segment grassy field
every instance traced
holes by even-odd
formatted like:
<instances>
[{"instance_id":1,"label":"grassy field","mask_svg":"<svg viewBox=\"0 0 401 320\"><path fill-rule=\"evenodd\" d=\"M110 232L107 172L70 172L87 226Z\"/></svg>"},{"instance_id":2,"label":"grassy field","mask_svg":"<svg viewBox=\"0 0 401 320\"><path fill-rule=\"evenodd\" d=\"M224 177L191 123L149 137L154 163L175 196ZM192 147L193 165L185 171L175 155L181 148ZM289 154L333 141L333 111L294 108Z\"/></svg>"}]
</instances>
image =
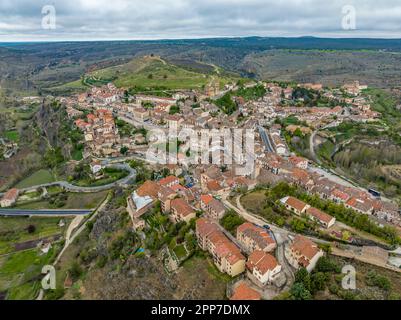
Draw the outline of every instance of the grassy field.
<instances>
[{"instance_id":1,"label":"grassy field","mask_svg":"<svg viewBox=\"0 0 401 320\"><path fill-rule=\"evenodd\" d=\"M15 217L0 217L0 255L9 253L14 250L14 244L43 238L58 235L64 233L66 227L59 227L58 224L61 218L37 218ZM35 230L29 234L28 230L28 226L34 226ZM67 226L72 219L65 218L65 220Z\"/></svg>"},{"instance_id":2,"label":"grassy field","mask_svg":"<svg viewBox=\"0 0 401 320\"><path fill-rule=\"evenodd\" d=\"M18 183L15 187L19 189L32 187L32 186L49 183L56 181L53 175L50 171L43 169L41 169Z\"/></svg>"},{"instance_id":3,"label":"grassy field","mask_svg":"<svg viewBox=\"0 0 401 320\"><path fill-rule=\"evenodd\" d=\"M174 249L174 253L176 254L177 258L181 260L182 259L186 257L187 256L187 252L184 246L182 245L177 245Z\"/></svg>"},{"instance_id":4,"label":"grassy field","mask_svg":"<svg viewBox=\"0 0 401 320\"><path fill-rule=\"evenodd\" d=\"M101 191L103 192L91 193L67 193L68 197L63 206L57 209L92 209L96 207L100 202L104 200L108 193L108 191ZM40 209L54 209L55 207L47 200L38 201L24 204L17 205L16 207L20 209L33 209L31 210Z\"/></svg>"},{"instance_id":5,"label":"grassy field","mask_svg":"<svg viewBox=\"0 0 401 320\"><path fill-rule=\"evenodd\" d=\"M34 299L38 294L40 287L41 271L42 267L50 262L54 257L57 250L52 248L47 254L43 254L41 255L37 249L33 249L14 253L8 256L0 262L0 291L7 291L8 294L7 299L12 300L21 300Z\"/></svg>"},{"instance_id":6,"label":"grassy field","mask_svg":"<svg viewBox=\"0 0 401 320\"><path fill-rule=\"evenodd\" d=\"M212 79L216 77L208 74L204 74L188 70L168 63L157 57L144 57L135 59L126 64L112 67L96 71L88 75L93 81L102 83L101 79L117 79L113 82L119 87L133 87L137 86L146 88L161 87L172 90L181 89L202 89L203 86L209 83ZM221 86L233 80L228 77L218 77Z\"/></svg>"},{"instance_id":7,"label":"grassy field","mask_svg":"<svg viewBox=\"0 0 401 320\"><path fill-rule=\"evenodd\" d=\"M19 140L19 135L18 131L6 131L5 134L5 138L6 138L11 141L16 142L20 141Z\"/></svg>"},{"instance_id":8,"label":"grassy field","mask_svg":"<svg viewBox=\"0 0 401 320\"><path fill-rule=\"evenodd\" d=\"M81 79L71 82L58 86L49 88L48 90L49 90L55 94L76 93L82 92L89 89L88 88L88 87L83 84Z\"/></svg>"},{"instance_id":9,"label":"grassy field","mask_svg":"<svg viewBox=\"0 0 401 320\"><path fill-rule=\"evenodd\" d=\"M206 257L198 257L196 255L184 262L177 275L179 283L188 288L192 288L201 284L201 288L199 288L199 294L194 298L201 299L225 299L226 293L226 284L233 279L230 276L220 273L213 264L213 262Z\"/></svg>"},{"instance_id":10,"label":"grassy field","mask_svg":"<svg viewBox=\"0 0 401 320\"><path fill-rule=\"evenodd\" d=\"M241 203L245 209L249 210L250 212L257 213L262 210L265 204L267 198L265 195L265 191L261 190L260 191L256 191L248 194L241 197Z\"/></svg>"},{"instance_id":11,"label":"grassy field","mask_svg":"<svg viewBox=\"0 0 401 320\"><path fill-rule=\"evenodd\" d=\"M2 217L0 220L0 292L7 292L7 299L15 300L28 299L34 299L38 293L40 287L41 271L42 267L52 261L60 248L60 244L54 243L52 249L46 254L42 254L37 248L33 248L24 242L37 240L54 236L63 235L67 227L70 223L72 219L68 218L64 218L65 224L62 228L59 225L60 218L37 218L15 217ZM19 243L19 252L14 246Z\"/></svg>"}]
</instances>

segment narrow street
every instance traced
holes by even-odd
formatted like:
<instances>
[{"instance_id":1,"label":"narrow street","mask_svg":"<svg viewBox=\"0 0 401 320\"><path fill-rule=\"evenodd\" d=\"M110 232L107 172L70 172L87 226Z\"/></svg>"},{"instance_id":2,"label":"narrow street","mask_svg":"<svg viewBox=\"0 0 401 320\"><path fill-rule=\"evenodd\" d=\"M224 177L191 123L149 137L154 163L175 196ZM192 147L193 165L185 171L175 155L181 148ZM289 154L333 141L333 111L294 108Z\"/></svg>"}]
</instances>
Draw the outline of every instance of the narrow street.
<instances>
[{"instance_id":1,"label":"narrow street","mask_svg":"<svg viewBox=\"0 0 401 320\"><path fill-rule=\"evenodd\" d=\"M292 268L287 261L285 257L285 246L289 241L288 235L291 234L283 229L277 227L273 225L269 224L261 218L256 217L246 211L243 207L240 202L240 196L236 197L236 202L237 206L232 205L228 199L227 201L227 194L221 198L225 206L233 210L249 222L262 227L269 225L277 244L276 255L277 261L282 267L282 269L286 277L286 284L283 290L288 290L291 286L295 278L293 269ZM235 240L231 239L232 236L229 238L241 248L241 245L239 245L237 240L233 237Z\"/></svg>"}]
</instances>

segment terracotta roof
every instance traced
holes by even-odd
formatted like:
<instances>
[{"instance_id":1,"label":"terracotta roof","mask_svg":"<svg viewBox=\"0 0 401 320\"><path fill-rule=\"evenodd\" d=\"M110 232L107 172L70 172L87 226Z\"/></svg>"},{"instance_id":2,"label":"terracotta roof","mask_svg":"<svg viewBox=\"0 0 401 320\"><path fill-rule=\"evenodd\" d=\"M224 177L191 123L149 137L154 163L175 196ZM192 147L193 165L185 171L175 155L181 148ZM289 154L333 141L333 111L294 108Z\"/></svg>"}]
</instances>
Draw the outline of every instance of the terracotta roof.
<instances>
[{"instance_id":1,"label":"terracotta roof","mask_svg":"<svg viewBox=\"0 0 401 320\"><path fill-rule=\"evenodd\" d=\"M189 190L185 187L179 184L174 184L176 185L173 185L170 187L172 190L177 192L178 191L185 191Z\"/></svg>"},{"instance_id":2,"label":"terracotta roof","mask_svg":"<svg viewBox=\"0 0 401 320\"><path fill-rule=\"evenodd\" d=\"M201 195L201 201L206 205L208 205L213 199L214 198L210 195Z\"/></svg>"},{"instance_id":3,"label":"terracotta roof","mask_svg":"<svg viewBox=\"0 0 401 320\"><path fill-rule=\"evenodd\" d=\"M245 258L241 253L240 249L232 242L221 232L221 233L218 240L217 241L213 241L216 247L215 249L215 253L222 258L224 257L228 262L229 264L233 265L239 261L241 260L245 260Z\"/></svg>"},{"instance_id":4,"label":"terracotta roof","mask_svg":"<svg viewBox=\"0 0 401 320\"><path fill-rule=\"evenodd\" d=\"M183 199L182 198L178 198L171 201L171 208L173 208L177 213L179 215L183 217L185 217L193 213L194 213L194 209Z\"/></svg>"},{"instance_id":5,"label":"terracotta roof","mask_svg":"<svg viewBox=\"0 0 401 320\"><path fill-rule=\"evenodd\" d=\"M234 180L238 183L236 184L244 185L248 186L248 187L253 185L256 184L255 180L252 180L242 176L238 177L237 176Z\"/></svg>"},{"instance_id":6,"label":"terracotta roof","mask_svg":"<svg viewBox=\"0 0 401 320\"><path fill-rule=\"evenodd\" d=\"M367 199L363 200L358 198L352 198L348 200L346 204L351 207L355 209L360 210L363 212L367 212L371 210L373 207L373 202Z\"/></svg>"},{"instance_id":7,"label":"terracotta roof","mask_svg":"<svg viewBox=\"0 0 401 320\"><path fill-rule=\"evenodd\" d=\"M157 198L160 187L157 183L153 181L147 180L143 185L136 190L137 195L141 197L147 196L151 196L152 197Z\"/></svg>"},{"instance_id":8,"label":"terracotta roof","mask_svg":"<svg viewBox=\"0 0 401 320\"><path fill-rule=\"evenodd\" d=\"M160 185L167 185L176 181L178 181L178 182L175 183L179 183L179 180L176 176L168 176L168 177L161 179L159 182Z\"/></svg>"},{"instance_id":9,"label":"terracotta roof","mask_svg":"<svg viewBox=\"0 0 401 320\"><path fill-rule=\"evenodd\" d=\"M216 180L212 180L207 183L207 188L211 191L218 191L223 189L223 188Z\"/></svg>"},{"instance_id":10,"label":"terracotta roof","mask_svg":"<svg viewBox=\"0 0 401 320\"><path fill-rule=\"evenodd\" d=\"M334 189L332 192L332 195L337 198L342 200L343 201L347 201L349 199L349 195L346 193L338 189Z\"/></svg>"},{"instance_id":11,"label":"terracotta roof","mask_svg":"<svg viewBox=\"0 0 401 320\"><path fill-rule=\"evenodd\" d=\"M314 217L320 221L322 221L326 223L329 223L333 218L333 217L318 209L313 207L311 207L306 210L307 214L308 214Z\"/></svg>"},{"instance_id":12,"label":"terracotta roof","mask_svg":"<svg viewBox=\"0 0 401 320\"><path fill-rule=\"evenodd\" d=\"M226 210L224 206L221 202L216 199L213 198L209 203L208 205L213 211L218 213Z\"/></svg>"},{"instance_id":13,"label":"terracotta roof","mask_svg":"<svg viewBox=\"0 0 401 320\"><path fill-rule=\"evenodd\" d=\"M234 291L234 292L230 300L243 300L241 301L248 300L261 300L261 294L255 290L251 288L244 282L242 282Z\"/></svg>"},{"instance_id":14,"label":"terracotta roof","mask_svg":"<svg viewBox=\"0 0 401 320\"><path fill-rule=\"evenodd\" d=\"M255 241L260 248L260 249L264 249L265 248L271 244L274 244L275 242L268 232L264 229L253 224L248 222L246 222L238 227L237 229L237 233L241 233Z\"/></svg>"},{"instance_id":15,"label":"terracotta roof","mask_svg":"<svg viewBox=\"0 0 401 320\"><path fill-rule=\"evenodd\" d=\"M181 120L182 118L181 116L177 115L169 115L165 117L165 120L168 121L172 121L177 122Z\"/></svg>"},{"instance_id":16,"label":"terracotta roof","mask_svg":"<svg viewBox=\"0 0 401 320\"><path fill-rule=\"evenodd\" d=\"M294 168L292 171L292 174L293 178L306 182L310 179L310 175L309 174L306 170L298 168Z\"/></svg>"},{"instance_id":17,"label":"terracotta roof","mask_svg":"<svg viewBox=\"0 0 401 320\"><path fill-rule=\"evenodd\" d=\"M203 237L207 236L215 232L219 232L220 231L217 225L213 222L212 221L205 218L201 218L196 221L196 229L199 234Z\"/></svg>"},{"instance_id":18,"label":"terracotta roof","mask_svg":"<svg viewBox=\"0 0 401 320\"><path fill-rule=\"evenodd\" d=\"M164 201L165 200L169 197L177 194L170 188L163 186L161 186L158 192L158 196L160 200Z\"/></svg>"},{"instance_id":19,"label":"terracotta roof","mask_svg":"<svg viewBox=\"0 0 401 320\"><path fill-rule=\"evenodd\" d=\"M134 109L134 113L148 113L150 112L146 109L142 107L138 107Z\"/></svg>"},{"instance_id":20,"label":"terracotta roof","mask_svg":"<svg viewBox=\"0 0 401 320\"><path fill-rule=\"evenodd\" d=\"M316 244L307 238L303 236L299 235L297 235L294 240L291 247L291 250L296 252L297 254L303 256L300 258L304 257L307 258L307 264L302 264L306 267L309 263L309 262L320 250Z\"/></svg>"},{"instance_id":21,"label":"terracotta roof","mask_svg":"<svg viewBox=\"0 0 401 320\"><path fill-rule=\"evenodd\" d=\"M12 201L16 200L19 192L19 190L15 188L11 188L13 189L8 190L4 195L2 199L3 200L7 200Z\"/></svg>"},{"instance_id":22,"label":"terracotta roof","mask_svg":"<svg viewBox=\"0 0 401 320\"><path fill-rule=\"evenodd\" d=\"M289 156L289 161L295 165L299 164L306 161L307 162L308 160L302 157L295 156L291 156L290 158Z\"/></svg>"},{"instance_id":23,"label":"terracotta roof","mask_svg":"<svg viewBox=\"0 0 401 320\"><path fill-rule=\"evenodd\" d=\"M304 210L307 205L307 204L302 201L297 199L293 197L288 197L285 201L284 203L299 211L300 211Z\"/></svg>"},{"instance_id":24,"label":"terracotta roof","mask_svg":"<svg viewBox=\"0 0 401 320\"><path fill-rule=\"evenodd\" d=\"M215 250L214 248L215 253L218 257L226 259L229 264L233 265L241 260L245 261L245 257L241 253L240 249L232 242L227 238L219 228L216 223L204 218L202 218L197 220L196 224L197 232L204 237L206 236L210 242L214 244Z\"/></svg>"},{"instance_id":25,"label":"terracotta roof","mask_svg":"<svg viewBox=\"0 0 401 320\"><path fill-rule=\"evenodd\" d=\"M248 261L246 265L248 269L252 272L255 268L257 270L263 275L277 267L278 265L276 258L269 254L259 250L256 250L258 251L254 251L248 258Z\"/></svg>"}]
</instances>

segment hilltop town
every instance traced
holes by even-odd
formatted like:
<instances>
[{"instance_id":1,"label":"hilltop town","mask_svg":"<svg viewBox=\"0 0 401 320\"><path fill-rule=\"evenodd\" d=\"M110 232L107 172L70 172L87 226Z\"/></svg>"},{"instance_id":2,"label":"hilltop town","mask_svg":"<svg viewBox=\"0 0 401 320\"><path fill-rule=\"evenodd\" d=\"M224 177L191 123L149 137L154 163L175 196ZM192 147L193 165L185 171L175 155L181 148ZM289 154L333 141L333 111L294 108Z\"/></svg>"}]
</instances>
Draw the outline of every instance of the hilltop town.
<instances>
[{"instance_id":1,"label":"hilltop town","mask_svg":"<svg viewBox=\"0 0 401 320\"><path fill-rule=\"evenodd\" d=\"M328 88L318 83L294 83L239 81L222 84L215 79L200 89L165 91L154 96L151 92L130 94L128 88L119 88L112 83L92 87L80 94L53 98L65 112L66 118L81 135L82 158L71 165L78 167L82 163L90 180L93 184L105 179L111 184L87 186L73 184L80 180L74 176L67 182L46 183L28 188L11 188L3 194L0 203L2 208L18 209L18 199L35 190L41 199L48 194L49 189L57 186L69 192L90 192L91 187L97 190L119 189L124 196L118 207L128 213L130 230L143 240L136 240L137 253L161 256L160 267L172 274L177 273L184 262L199 250L209 257L219 272L228 275L231 281L227 288L227 298L234 300L255 299L272 299L289 294L297 298L301 295L312 295L312 289L303 287L300 294L297 273L306 271L317 282L315 275L321 273L331 256L349 258L399 273L399 265L391 263L390 254L400 242L401 218L400 208L396 199L388 199L379 191L357 183L327 167L316 158L314 146L316 134L321 130L338 127L345 123L360 124L374 124L381 121L384 115L372 108L372 98L365 92L368 88L357 81L335 88ZM255 137L253 149L233 156L238 162L215 164L189 161L189 154L200 151L200 146L176 136L168 138L167 143L176 146L175 162L171 163L156 163L148 160L147 153L150 147L161 141L153 141L148 133L157 130L166 133L190 128L198 138L208 130L249 130ZM295 138L308 140L311 158L301 155L291 142ZM250 152L255 168L250 172L238 174L241 167ZM257 210L245 200L256 196L263 199L263 204ZM71 270L65 274L64 289L70 289L74 281ZM127 172L114 180L109 180L114 175L111 165ZM224 146L223 138L214 142L214 150ZM234 140L234 145L239 143L242 150L246 142ZM223 160L225 151L220 150L219 155Z\"/></svg>"}]
</instances>

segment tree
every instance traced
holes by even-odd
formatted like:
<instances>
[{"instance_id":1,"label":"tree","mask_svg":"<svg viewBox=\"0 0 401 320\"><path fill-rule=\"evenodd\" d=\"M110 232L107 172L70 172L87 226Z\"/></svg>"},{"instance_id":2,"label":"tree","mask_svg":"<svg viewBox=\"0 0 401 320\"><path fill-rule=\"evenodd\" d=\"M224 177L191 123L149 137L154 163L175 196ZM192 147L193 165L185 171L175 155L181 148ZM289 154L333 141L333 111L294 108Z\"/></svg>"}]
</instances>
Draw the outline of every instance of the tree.
<instances>
[{"instance_id":1,"label":"tree","mask_svg":"<svg viewBox=\"0 0 401 320\"><path fill-rule=\"evenodd\" d=\"M36 230L36 229L35 225L32 225L32 224L27 227L27 232L30 234L34 233Z\"/></svg>"},{"instance_id":2,"label":"tree","mask_svg":"<svg viewBox=\"0 0 401 320\"><path fill-rule=\"evenodd\" d=\"M124 155L126 155L129 149L127 148L129 147L124 146L120 149L120 153Z\"/></svg>"},{"instance_id":3,"label":"tree","mask_svg":"<svg viewBox=\"0 0 401 320\"><path fill-rule=\"evenodd\" d=\"M63 162L64 162L64 157L62 153L62 149L59 147L55 147L57 148L49 148L46 152L44 156L44 161L46 165L50 168L54 168L55 167L59 164Z\"/></svg>"},{"instance_id":4,"label":"tree","mask_svg":"<svg viewBox=\"0 0 401 320\"><path fill-rule=\"evenodd\" d=\"M171 107L169 113L171 115L176 114L180 112L180 110L179 106L175 105L174 105L172 106Z\"/></svg>"},{"instance_id":5,"label":"tree","mask_svg":"<svg viewBox=\"0 0 401 320\"><path fill-rule=\"evenodd\" d=\"M223 227L228 231L231 233L234 233L237 227L245 222L246 221L232 210L230 210L221 220L220 222Z\"/></svg>"},{"instance_id":6,"label":"tree","mask_svg":"<svg viewBox=\"0 0 401 320\"><path fill-rule=\"evenodd\" d=\"M71 277L74 281L80 279L78 278L82 275L83 271L80 265L75 260L71 266L70 270L69 268L69 273Z\"/></svg>"},{"instance_id":7,"label":"tree","mask_svg":"<svg viewBox=\"0 0 401 320\"><path fill-rule=\"evenodd\" d=\"M298 233L302 233L304 232L306 227L304 222L301 220L297 219L293 219L290 224L291 224L291 226L292 230Z\"/></svg>"},{"instance_id":8,"label":"tree","mask_svg":"<svg viewBox=\"0 0 401 320\"><path fill-rule=\"evenodd\" d=\"M334 261L329 258L325 256L322 256L318 261L316 265L316 271L321 272L331 272L340 273L340 268Z\"/></svg>"},{"instance_id":9,"label":"tree","mask_svg":"<svg viewBox=\"0 0 401 320\"><path fill-rule=\"evenodd\" d=\"M236 111L237 110L237 106L235 102L232 100L230 91L223 96L215 101L215 103L222 111L228 115L230 115Z\"/></svg>"},{"instance_id":10,"label":"tree","mask_svg":"<svg viewBox=\"0 0 401 320\"><path fill-rule=\"evenodd\" d=\"M195 249L197 244L197 241L193 233L187 233L185 236L186 247L191 251Z\"/></svg>"},{"instance_id":11,"label":"tree","mask_svg":"<svg viewBox=\"0 0 401 320\"><path fill-rule=\"evenodd\" d=\"M306 269L306 268L303 267L299 269L295 275L295 283L299 283L303 284L304 288L310 291L311 287L311 279L309 273Z\"/></svg>"},{"instance_id":12,"label":"tree","mask_svg":"<svg viewBox=\"0 0 401 320\"><path fill-rule=\"evenodd\" d=\"M317 273L312 274L311 279L311 291L314 292L321 291L325 289L326 279L327 281L326 276L325 274L321 272L317 272Z\"/></svg>"},{"instance_id":13,"label":"tree","mask_svg":"<svg viewBox=\"0 0 401 320\"><path fill-rule=\"evenodd\" d=\"M312 298L312 296L310 292L306 289L302 283L295 283L292 287L290 291L291 295L292 295L293 299L298 300L311 300Z\"/></svg>"}]
</instances>

